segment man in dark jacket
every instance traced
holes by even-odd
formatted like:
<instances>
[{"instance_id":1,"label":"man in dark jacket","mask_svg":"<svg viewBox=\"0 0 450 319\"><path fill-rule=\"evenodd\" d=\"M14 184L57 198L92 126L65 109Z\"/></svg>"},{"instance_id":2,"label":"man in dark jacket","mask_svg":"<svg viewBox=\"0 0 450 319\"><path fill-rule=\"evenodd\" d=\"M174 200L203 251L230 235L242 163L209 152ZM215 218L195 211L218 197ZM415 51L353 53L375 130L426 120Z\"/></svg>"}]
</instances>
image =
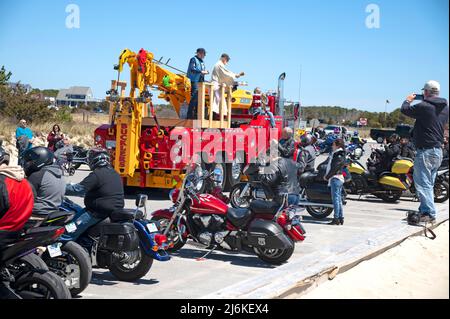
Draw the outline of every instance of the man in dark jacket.
<instances>
[{"instance_id":1,"label":"man in dark jacket","mask_svg":"<svg viewBox=\"0 0 450 319\"><path fill-rule=\"evenodd\" d=\"M124 191L121 177L111 166L109 156L106 151L100 149L90 150L88 157L88 162L89 166L92 171L85 179L78 184L70 184L66 185L66 191L80 193L85 195L84 203L88 211L96 218L104 219L109 216L112 212L120 210L124 208Z\"/></svg>"},{"instance_id":2,"label":"man in dark jacket","mask_svg":"<svg viewBox=\"0 0 450 319\"><path fill-rule=\"evenodd\" d=\"M413 144L408 140L410 139L406 137L402 137L400 140L400 144L401 148L400 156L405 158L409 158L414 160L415 156L415 148Z\"/></svg>"},{"instance_id":3,"label":"man in dark jacket","mask_svg":"<svg viewBox=\"0 0 450 319\"><path fill-rule=\"evenodd\" d=\"M33 214L28 225L31 226L35 225L45 218L50 212L58 211L64 199L65 187L65 183L63 177L63 173L60 167L54 163L54 156L50 149L43 147L35 147L26 151L23 156L25 174L29 182L33 187L35 191L35 202L33 210Z\"/></svg>"},{"instance_id":4,"label":"man in dark jacket","mask_svg":"<svg viewBox=\"0 0 450 319\"><path fill-rule=\"evenodd\" d=\"M283 195L288 193L288 204L293 205L298 204L300 188L298 178L298 165L291 159L280 157L273 157L270 162L269 166L263 167L260 169L261 182L270 187L274 196L274 201L281 205L283 201Z\"/></svg>"},{"instance_id":5,"label":"man in dark jacket","mask_svg":"<svg viewBox=\"0 0 450 319\"><path fill-rule=\"evenodd\" d=\"M281 157L286 158L292 159L295 151L295 141L293 136L294 134L292 128L288 127L285 127L282 131L282 135L280 140L278 144L278 150L280 154Z\"/></svg>"},{"instance_id":6,"label":"man in dark jacket","mask_svg":"<svg viewBox=\"0 0 450 319\"><path fill-rule=\"evenodd\" d=\"M206 55L205 49L199 48L196 52L196 56L190 59L190 60L187 72L187 76L191 82L191 98L188 109L187 116L188 119L197 119L198 94L198 84L204 82L204 78L209 72L205 69L204 59Z\"/></svg>"},{"instance_id":7,"label":"man in dark jacket","mask_svg":"<svg viewBox=\"0 0 450 319\"><path fill-rule=\"evenodd\" d=\"M437 81L428 81L423 88L423 101L415 105L411 105L413 101L417 99L417 94L412 94L407 97L401 108L401 112L405 115L410 117L416 119L413 131L413 141L416 148L416 155L414 163L414 172L413 176L417 194L420 201L419 212L422 216L421 221L435 221L437 211L434 202L434 184L438 170L442 161L442 144L444 140L444 130L449 118L449 109L447 100L439 97L440 85Z\"/></svg>"},{"instance_id":8,"label":"man in dark jacket","mask_svg":"<svg viewBox=\"0 0 450 319\"><path fill-rule=\"evenodd\" d=\"M296 161L298 164L299 173L301 174L305 172L312 172L315 170L315 166L316 152L312 144L312 136L308 134L304 134L300 139L300 143L297 152Z\"/></svg>"}]
</instances>

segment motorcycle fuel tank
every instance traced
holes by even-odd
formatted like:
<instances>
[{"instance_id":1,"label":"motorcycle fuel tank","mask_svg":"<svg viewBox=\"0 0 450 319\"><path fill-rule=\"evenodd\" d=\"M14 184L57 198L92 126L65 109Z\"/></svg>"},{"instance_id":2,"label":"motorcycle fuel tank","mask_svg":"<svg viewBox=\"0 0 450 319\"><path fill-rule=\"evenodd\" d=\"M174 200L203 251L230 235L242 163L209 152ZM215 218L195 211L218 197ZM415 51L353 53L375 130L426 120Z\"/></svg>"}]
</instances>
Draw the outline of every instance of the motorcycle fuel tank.
<instances>
[{"instance_id":1,"label":"motorcycle fuel tank","mask_svg":"<svg viewBox=\"0 0 450 319\"><path fill-rule=\"evenodd\" d=\"M365 170L363 167L356 163L352 163L349 165L349 169L350 173L354 173L360 175L364 174Z\"/></svg>"},{"instance_id":2,"label":"motorcycle fuel tank","mask_svg":"<svg viewBox=\"0 0 450 319\"><path fill-rule=\"evenodd\" d=\"M228 206L224 202L217 198L209 194L202 194L198 196L199 200L194 199L191 206L191 213L208 214L227 214Z\"/></svg>"}]
</instances>

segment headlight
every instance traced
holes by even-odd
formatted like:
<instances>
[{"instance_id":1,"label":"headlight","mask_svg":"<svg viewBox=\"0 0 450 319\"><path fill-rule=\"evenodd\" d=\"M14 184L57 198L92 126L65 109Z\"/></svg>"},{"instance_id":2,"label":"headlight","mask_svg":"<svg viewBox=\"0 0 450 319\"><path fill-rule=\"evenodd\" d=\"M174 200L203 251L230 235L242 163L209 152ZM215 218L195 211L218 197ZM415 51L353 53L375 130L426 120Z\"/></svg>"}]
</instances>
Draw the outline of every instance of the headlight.
<instances>
[{"instance_id":1,"label":"headlight","mask_svg":"<svg viewBox=\"0 0 450 319\"><path fill-rule=\"evenodd\" d=\"M357 148L356 150L355 148L355 155L357 156L361 156L362 154L362 149L361 148Z\"/></svg>"}]
</instances>

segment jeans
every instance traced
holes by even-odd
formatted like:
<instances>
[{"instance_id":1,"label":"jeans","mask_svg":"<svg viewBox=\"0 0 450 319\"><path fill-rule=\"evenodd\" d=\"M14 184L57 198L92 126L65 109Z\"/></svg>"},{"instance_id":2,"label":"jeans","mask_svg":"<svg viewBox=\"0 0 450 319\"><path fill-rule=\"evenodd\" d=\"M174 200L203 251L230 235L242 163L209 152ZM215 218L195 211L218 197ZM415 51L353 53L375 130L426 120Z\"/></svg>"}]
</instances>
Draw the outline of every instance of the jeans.
<instances>
[{"instance_id":1,"label":"jeans","mask_svg":"<svg viewBox=\"0 0 450 319\"><path fill-rule=\"evenodd\" d=\"M442 161L442 148L431 148L429 149L418 149L415 157L413 177L417 195L420 201L419 212L422 214L427 214L436 219L436 209L434 201L434 184L437 174L437 173Z\"/></svg>"},{"instance_id":2,"label":"jeans","mask_svg":"<svg viewBox=\"0 0 450 319\"><path fill-rule=\"evenodd\" d=\"M288 205L298 205L300 198L301 197L297 194L289 194L288 197Z\"/></svg>"},{"instance_id":3,"label":"jeans","mask_svg":"<svg viewBox=\"0 0 450 319\"><path fill-rule=\"evenodd\" d=\"M191 85L191 98L188 109L187 114L187 119L197 119L198 96L198 83L194 82Z\"/></svg>"},{"instance_id":4,"label":"jeans","mask_svg":"<svg viewBox=\"0 0 450 319\"><path fill-rule=\"evenodd\" d=\"M330 182L331 192L333 205L334 207L334 218L337 219L343 218L343 210L342 199L343 183L340 179L336 178L332 178Z\"/></svg>"}]
</instances>

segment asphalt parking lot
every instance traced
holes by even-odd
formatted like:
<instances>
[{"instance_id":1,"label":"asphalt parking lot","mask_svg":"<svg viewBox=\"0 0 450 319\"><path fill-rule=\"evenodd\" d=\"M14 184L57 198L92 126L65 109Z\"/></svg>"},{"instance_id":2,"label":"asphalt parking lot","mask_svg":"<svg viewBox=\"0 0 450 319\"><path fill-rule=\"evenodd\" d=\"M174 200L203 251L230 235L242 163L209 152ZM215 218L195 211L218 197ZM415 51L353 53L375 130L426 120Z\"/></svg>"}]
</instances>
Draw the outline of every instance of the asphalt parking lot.
<instances>
[{"instance_id":1,"label":"asphalt parking lot","mask_svg":"<svg viewBox=\"0 0 450 319\"><path fill-rule=\"evenodd\" d=\"M214 252L204 260L200 261L196 259L205 254L205 250L191 242L186 245L179 252L172 254L172 259L167 262L154 262L152 268L146 276L137 282L129 283L117 281L107 270L94 269L93 279L87 289L81 294L81 298L199 298L254 276L261 275L274 267L261 262L255 255L236 253ZM307 233L305 241L297 245L291 260L297 259L339 243L350 240L365 233L369 233L390 223L397 222L405 218L406 211L417 208L419 204L411 198L406 197L396 204L388 204L372 196L367 196L360 198L356 196L349 196L347 204L344 209L345 225L341 226L334 226L326 225L330 220L317 221L311 218L305 210L303 214L303 223ZM147 209L149 213L157 209L170 207L172 203L168 200L166 192L156 190L150 194ZM79 182L90 172L81 168L74 176L65 179L72 182ZM134 208L134 197L126 199L126 208ZM71 197L75 202L82 204L83 199L78 197ZM364 164L370 149L366 145L366 154L362 161ZM438 204L439 208L447 207L448 212L448 203ZM321 162L326 158L322 155L315 163Z\"/></svg>"}]
</instances>

